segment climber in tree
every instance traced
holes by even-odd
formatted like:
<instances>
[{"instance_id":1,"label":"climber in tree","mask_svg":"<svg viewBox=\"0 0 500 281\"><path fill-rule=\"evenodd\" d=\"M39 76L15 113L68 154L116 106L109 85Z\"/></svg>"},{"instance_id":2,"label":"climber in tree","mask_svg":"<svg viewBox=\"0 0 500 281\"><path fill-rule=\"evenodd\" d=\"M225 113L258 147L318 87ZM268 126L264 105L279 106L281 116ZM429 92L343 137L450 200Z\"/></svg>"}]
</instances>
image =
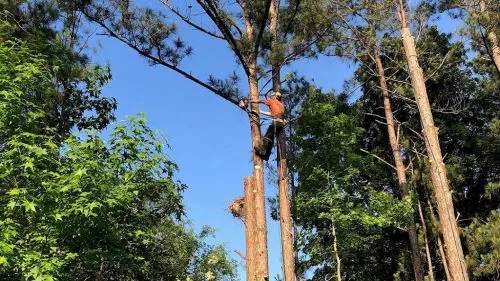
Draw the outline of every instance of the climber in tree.
<instances>
[{"instance_id":1,"label":"climber in tree","mask_svg":"<svg viewBox=\"0 0 500 281\"><path fill-rule=\"evenodd\" d=\"M260 103L264 104L268 106L271 112L262 111L263 114L270 116L273 118L272 124L268 128L264 137L262 137L260 145L257 147L255 147L256 152L262 159L267 161L269 159L272 149L275 136L283 129L284 121L284 106L281 100L281 94L278 92L274 92L269 99L260 100L256 101L249 101L252 103Z\"/></svg>"}]
</instances>

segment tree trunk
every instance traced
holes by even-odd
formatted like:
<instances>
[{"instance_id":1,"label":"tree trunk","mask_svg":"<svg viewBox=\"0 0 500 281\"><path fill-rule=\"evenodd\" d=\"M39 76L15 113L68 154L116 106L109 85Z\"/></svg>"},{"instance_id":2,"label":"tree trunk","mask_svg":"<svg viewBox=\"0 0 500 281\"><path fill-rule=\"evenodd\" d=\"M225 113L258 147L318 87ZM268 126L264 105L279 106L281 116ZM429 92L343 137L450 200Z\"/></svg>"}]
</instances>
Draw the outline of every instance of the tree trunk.
<instances>
[{"instance_id":1,"label":"tree trunk","mask_svg":"<svg viewBox=\"0 0 500 281\"><path fill-rule=\"evenodd\" d=\"M448 267L444 250L443 244L440 235L438 235L437 238L438 247L439 251L442 261L443 266L446 276L447 280L452 281Z\"/></svg>"},{"instance_id":2,"label":"tree trunk","mask_svg":"<svg viewBox=\"0 0 500 281\"><path fill-rule=\"evenodd\" d=\"M417 105L419 110L424 139L430 166L430 173L437 204L439 219L441 224L446 251L446 255L449 262L450 273L454 281L467 281L469 280L458 228L454 211L454 207L451 195L449 183L446 172L446 168L444 164L438 137L438 129L434 124L433 118L430 105L427 94L423 72L419 65L414 39L411 35L406 19L406 12L404 7L403 0L399 0L399 3L397 2L399 17L401 24L401 35L413 86Z\"/></svg>"},{"instance_id":3,"label":"tree trunk","mask_svg":"<svg viewBox=\"0 0 500 281\"><path fill-rule=\"evenodd\" d=\"M337 239L335 226L333 220L332 223L332 233L334 240L334 245L333 243L335 256L336 262L336 269L337 281L342 281L341 274L341 261L338 252L337 243Z\"/></svg>"},{"instance_id":4,"label":"tree trunk","mask_svg":"<svg viewBox=\"0 0 500 281\"><path fill-rule=\"evenodd\" d=\"M452 281L449 270L444 249L443 243L442 242L441 235L438 233L436 236L436 241L437 239L439 253L442 261L443 268L445 272L447 280ZM435 219L435 216L432 205L429 199L427 199L427 201L429 209L430 214L433 220Z\"/></svg>"},{"instance_id":5,"label":"tree trunk","mask_svg":"<svg viewBox=\"0 0 500 281\"><path fill-rule=\"evenodd\" d=\"M487 28L486 27L487 37L490 42L491 54L498 73L500 73L500 49L498 39L496 34L493 29ZM484 0L480 0L479 5L480 3L480 11L489 21L489 16L487 15L488 11L487 10L486 1Z\"/></svg>"},{"instance_id":6,"label":"tree trunk","mask_svg":"<svg viewBox=\"0 0 500 281\"><path fill-rule=\"evenodd\" d=\"M430 281L434 281L435 280L431 255L430 251L426 225L424 217L421 206L420 201L418 201L418 209L423 231L424 237L426 254L427 258L429 273L429 279Z\"/></svg>"},{"instance_id":7,"label":"tree trunk","mask_svg":"<svg viewBox=\"0 0 500 281\"><path fill-rule=\"evenodd\" d=\"M246 281L257 281L256 274L255 265L256 259L255 255L256 235L256 227L255 198L256 191L255 186L255 181L252 176L248 176L244 178L244 206L245 210L244 215L245 228L246 240L246 252L245 256L246 266Z\"/></svg>"},{"instance_id":8,"label":"tree trunk","mask_svg":"<svg viewBox=\"0 0 500 281\"><path fill-rule=\"evenodd\" d=\"M254 151L252 159L254 166L255 194L255 218L256 223L255 248L256 252L255 256L257 281L269 280L268 265L267 234L264 181L263 168L263 161ZM259 111L258 104L252 103L251 107L251 111L256 113L251 115L250 123L252 140L252 147L259 147L261 138ZM256 72L256 63L252 63L250 66L250 71L251 73L248 78L250 89L250 100L258 100L259 96Z\"/></svg>"},{"instance_id":9,"label":"tree trunk","mask_svg":"<svg viewBox=\"0 0 500 281\"><path fill-rule=\"evenodd\" d=\"M286 149L285 130L283 128L277 132L277 170L279 197L279 213L281 233L282 252L284 277L284 281L295 281L295 262L293 244L292 217L291 218L289 188L288 171L286 157ZM281 93L280 76L279 44L278 29L279 5L279 0L271 0L269 13L271 38L271 54L272 76L272 87L274 92Z\"/></svg>"},{"instance_id":10,"label":"tree trunk","mask_svg":"<svg viewBox=\"0 0 500 281\"><path fill-rule=\"evenodd\" d=\"M250 124L252 143L252 149L253 153L252 158L254 169L253 174L254 180L255 220L256 224L255 233L255 271L256 281L260 281L269 280L268 265L267 232L265 201L264 176L263 171L263 161L256 152L254 148L259 146L261 142L260 119L260 111L258 103L250 103ZM257 53L252 53L246 59L248 68L249 98L254 101L259 99L259 95L257 73ZM254 32L254 27L251 22L247 11L243 11L245 20L245 24L248 41L254 45L256 40Z\"/></svg>"},{"instance_id":11,"label":"tree trunk","mask_svg":"<svg viewBox=\"0 0 500 281\"><path fill-rule=\"evenodd\" d=\"M394 120L385 74L381 58L379 49L375 48L375 58L377 70L379 77L379 82L383 97L385 114L390 145L392 149L396 170L399 186L403 197L409 194L405 168L401 155L399 145L399 141L395 131ZM416 227L414 221L412 221L408 230L409 239L414 273L416 281L424 281L424 274L421 259L418 242Z\"/></svg>"}]
</instances>

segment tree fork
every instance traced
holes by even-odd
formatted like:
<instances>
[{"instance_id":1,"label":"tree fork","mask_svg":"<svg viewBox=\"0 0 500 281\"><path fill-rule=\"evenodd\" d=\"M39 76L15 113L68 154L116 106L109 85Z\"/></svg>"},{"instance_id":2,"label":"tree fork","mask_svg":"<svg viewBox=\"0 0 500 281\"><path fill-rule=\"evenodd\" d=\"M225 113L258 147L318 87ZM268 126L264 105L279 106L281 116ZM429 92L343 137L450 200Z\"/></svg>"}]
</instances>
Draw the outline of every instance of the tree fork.
<instances>
[{"instance_id":1,"label":"tree fork","mask_svg":"<svg viewBox=\"0 0 500 281\"><path fill-rule=\"evenodd\" d=\"M454 207L451 195L449 183L446 172L446 168L444 164L438 137L438 130L434 123L431 109L426 89L423 71L420 67L418 60L415 43L407 24L406 13L403 0L395 0L401 25L401 36L403 43L415 96L420 115L423 134L429 162L431 179L437 203L439 219L441 224L447 258L449 262L450 273L454 281L468 281L469 279L458 228L454 211Z\"/></svg>"},{"instance_id":2,"label":"tree fork","mask_svg":"<svg viewBox=\"0 0 500 281\"><path fill-rule=\"evenodd\" d=\"M277 132L277 167L279 207L282 250L284 281L295 281L295 256L293 240L292 220L290 204L288 170L286 156L286 149L285 130L283 128ZM279 14L279 0L271 0L269 12L271 39L271 54L272 76L272 87L274 92L281 92L280 69L280 63L277 58L279 54L278 20Z\"/></svg>"},{"instance_id":3,"label":"tree fork","mask_svg":"<svg viewBox=\"0 0 500 281\"><path fill-rule=\"evenodd\" d=\"M380 54L380 50L376 46L374 55L379 78L379 82L383 97L385 114L390 145L392 150L395 164L398 181L402 196L403 197L409 194L405 168L401 155L398 139L395 130L394 119L387 84L384 70ZM411 251L411 255L414 273L416 281L424 281L424 273L419 248L416 228L414 220L412 220L408 229L408 233Z\"/></svg>"}]
</instances>

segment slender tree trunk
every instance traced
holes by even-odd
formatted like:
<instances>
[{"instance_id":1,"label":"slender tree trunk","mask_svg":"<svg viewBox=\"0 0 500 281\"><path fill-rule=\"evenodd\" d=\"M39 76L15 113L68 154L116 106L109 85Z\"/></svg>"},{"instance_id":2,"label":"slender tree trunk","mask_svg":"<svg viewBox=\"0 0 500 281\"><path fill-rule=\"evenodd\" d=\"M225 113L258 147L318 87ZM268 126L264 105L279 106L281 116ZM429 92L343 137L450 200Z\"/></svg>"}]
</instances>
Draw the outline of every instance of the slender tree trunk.
<instances>
[{"instance_id":1,"label":"slender tree trunk","mask_svg":"<svg viewBox=\"0 0 500 281\"><path fill-rule=\"evenodd\" d=\"M442 261L443 266L447 280L451 281L453 280L451 277L448 267L445 254L443 245L442 240L440 235L438 235L437 238L438 247L439 251Z\"/></svg>"},{"instance_id":2,"label":"slender tree trunk","mask_svg":"<svg viewBox=\"0 0 500 281\"><path fill-rule=\"evenodd\" d=\"M433 266L431 256L429 245L429 243L427 233L426 223L424 217L421 206L420 201L418 201L418 209L424 237L426 254L429 271L429 279L430 281L434 281L435 279L433 270Z\"/></svg>"},{"instance_id":3,"label":"slender tree trunk","mask_svg":"<svg viewBox=\"0 0 500 281\"><path fill-rule=\"evenodd\" d=\"M282 250L284 277L284 281L296 281L295 272L293 242L292 220L290 208L289 183L288 176L288 171L286 157L286 150L285 129L279 130L277 137L277 171L279 195L279 204ZM278 60L279 52L278 22L279 12L279 0L271 0L269 15L270 19L270 29L272 38L271 49L272 79L272 87L274 92L281 92L280 61Z\"/></svg>"},{"instance_id":4,"label":"slender tree trunk","mask_svg":"<svg viewBox=\"0 0 500 281\"><path fill-rule=\"evenodd\" d=\"M469 279L461 243L460 238L459 231L454 212L454 207L451 195L449 183L446 172L446 168L444 164L438 137L438 129L434 124L433 118L430 105L427 94L423 72L419 65L414 39L412 36L406 20L406 11L402 0L395 0L398 8L399 17L401 24L401 35L413 86L416 100L420 115L424 139L430 166L430 173L438 208L438 214L442 229L444 241L446 248L446 254L449 265L451 275L454 281L468 281Z\"/></svg>"},{"instance_id":5,"label":"slender tree trunk","mask_svg":"<svg viewBox=\"0 0 500 281\"><path fill-rule=\"evenodd\" d=\"M498 39L496 34L493 29L487 28L486 27L487 37L490 42L491 52L491 54L498 73L499 72L500 74L500 49ZM485 0L480 0L479 4L480 6L480 11L489 21L489 19L486 2Z\"/></svg>"},{"instance_id":6,"label":"slender tree trunk","mask_svg":"<svg viewBox=\"0 0 500 281\"><path fill-rule=\"evenodd\" d=\"M442 242L441 235L438 233L436 236L436 238L438 246L439 253L442 261L443 269L444 269L447 280L452 281L453 281L450 274L448 266L448 262L447 262L443 244ZM427 199L427 202L430 214L432 219L435 220L435 216L433 208L431 203L429 199Z\"/></svg>"},{"instance_id":7,"label":"slender tree trunk","mask_svg":"<svg viewBox=\"0 0 500 281\"><path fill-rule=\"evenodd\" d=\"M246 281L257 281L255 265L256 261L255 251L256 237L256 231L255 195L257 190L255 188L255 181L253 176L248 176L244 178L244 204L245 209L244 216L245 227L246 241L246 252L245 256L246 266Z\"/></svg>"},{"instance_id":8,"label":"slender tree trunk","mask_svg":"<svg viewBox=\"0 0 500 281\"><path fill-rule=\"evenodd\" d=\"M405 168L401 155L399 143L395 130L394 119L384 70L379 49L376 48L374 56L375 58L379 80L380 87L383 95L385 114L390 145L392 149L396 170L399 186L403 197L409 194ZM408 229L408 233L411 250L411 254L415 278L416 281L424 281L424 275L418 242L416 227L414 221L412 221Z\"/></svg>"},{"instance_id":9,"label":"slender tree trunk","mask_svg":"<svg viewBox=\"0 0 500 281\"><path fill-rule=\"evenodd\" d=\"M255 249L256 253L255 255L256 271L257 281L269 280L268 265L267 232L265 201L264 176L263 173L263 161L254 151L252 159L254 166L255 194L255 204L256 220ZM258 104L252 103L251 111L256 113L251 115L250 123L252 140L252 147L259 147L261 138L259 111ZM250 71L251 73L248 78L250 89L250 100L258 100L259 96L256 72L256 62L250 65Z\"/></svg>"},{"instance_id":10,"label":"slender tree trunk","mask_svg":"<svg viewBox=\"0 0 500 281\"><path fill-rule=\"evenodd\" d=\"M332 233L334 240L334 245L333 243L335 257L336 261L336 271L337 281L342 281L341 274L341 260L339 256L337 245L337 239L335 225L333 221L332 222Z\"/></svg>"}]
</instances>

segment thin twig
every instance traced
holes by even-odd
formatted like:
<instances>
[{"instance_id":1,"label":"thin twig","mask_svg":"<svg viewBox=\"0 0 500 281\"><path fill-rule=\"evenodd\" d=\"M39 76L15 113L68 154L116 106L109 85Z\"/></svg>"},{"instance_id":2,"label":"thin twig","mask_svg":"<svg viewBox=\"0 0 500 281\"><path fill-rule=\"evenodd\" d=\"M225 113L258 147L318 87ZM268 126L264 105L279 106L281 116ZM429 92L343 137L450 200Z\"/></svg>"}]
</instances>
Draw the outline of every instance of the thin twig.
<instances>
[{"instance_id":1,"label":"thin twig","mask_svg":"<svg viewBox=\"0 0 500 281\"><path fill-rule=\"evenodd\" d=\"M377 159L391 167L395 170L396 170L396 167L386 161L380 157L376 155L371 153L368 151L361 148L360 149L361 151L366 153Z\"/></svg>"},{"instance_id":2,"label":"thin twig","mask_svg":"<svg viewBox=\"0 0 500 281\"><path fill-rule=\"evenodd\" d=\"M178 9L174 8L172 4L167 0L160 0L161 4L162 3L175 14L186 23L191 26L200 31L206 34L219 39L225 40L225 36L210 31L206 29L201 26L194 23L187 17L181 13L180 13Z\"/></svg>"}]
</instances>

